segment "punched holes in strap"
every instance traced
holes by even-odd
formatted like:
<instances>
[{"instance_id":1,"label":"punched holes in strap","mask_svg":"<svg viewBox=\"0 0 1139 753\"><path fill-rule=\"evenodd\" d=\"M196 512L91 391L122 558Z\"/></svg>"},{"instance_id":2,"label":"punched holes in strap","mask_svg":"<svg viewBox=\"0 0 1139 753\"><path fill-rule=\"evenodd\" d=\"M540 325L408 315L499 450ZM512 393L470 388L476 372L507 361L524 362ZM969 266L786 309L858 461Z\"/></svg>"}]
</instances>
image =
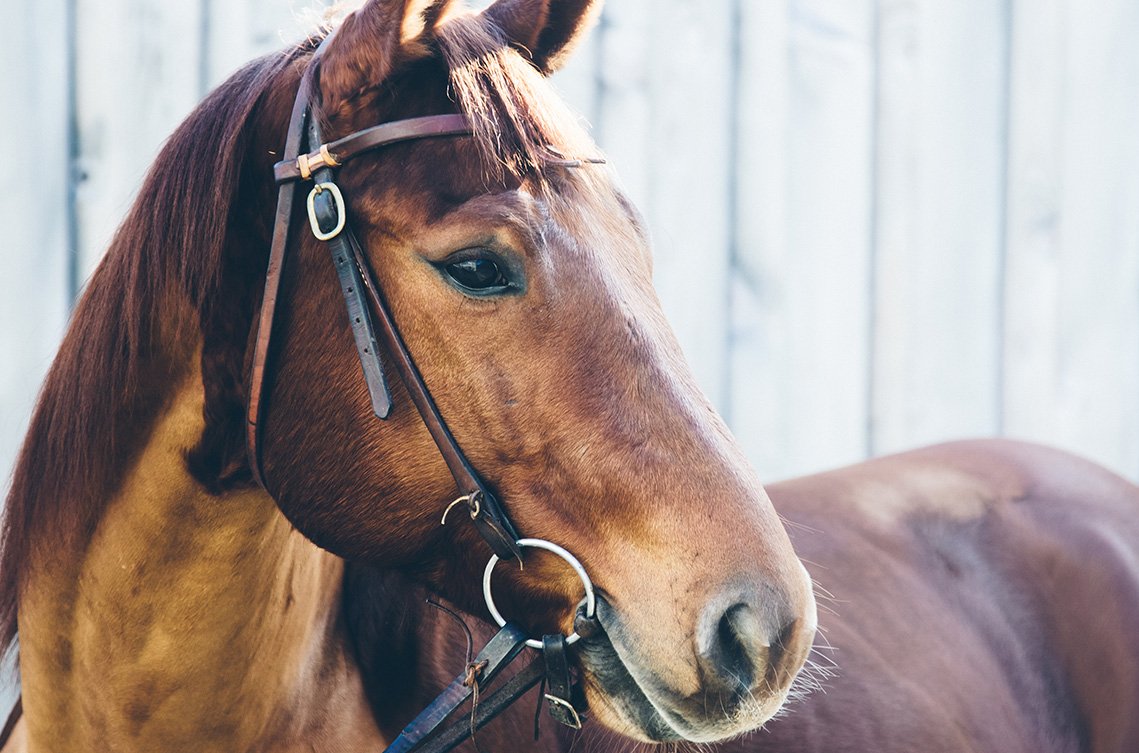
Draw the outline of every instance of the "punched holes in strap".
<instances>
[{"instance_id":1,"label":"punched holes in strap","mask_svg":"<svg viewBox=\"0 0 1139 753\"><path fill-rule=\"evenodd\" d=\"M363 277L357 265L353 246L357 241L351 231L346 229L346 209L342 194L333 180L332 170L324 168L316 172L317 181L308 197L309 218L315 236L326 243L331 255L346 305L348 318L374 414L381 419L387 419L391 413L393 403L380 355L375 325L367 303Z\"/></svg>"}]
</instances>

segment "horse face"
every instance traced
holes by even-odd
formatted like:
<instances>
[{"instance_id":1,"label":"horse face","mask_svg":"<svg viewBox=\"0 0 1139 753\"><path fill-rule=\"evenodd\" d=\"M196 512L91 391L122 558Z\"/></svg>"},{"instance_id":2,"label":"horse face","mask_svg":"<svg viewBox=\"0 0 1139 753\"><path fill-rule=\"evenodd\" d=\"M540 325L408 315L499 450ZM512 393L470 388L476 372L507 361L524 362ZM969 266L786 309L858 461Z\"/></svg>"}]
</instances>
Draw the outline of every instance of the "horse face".
<instances>
[{"instance_id":1,"label":"horse face","mask_svg":"<svg viewBox=\"0 0 1139 753\"><path fill-rule=\"evenodd\" d=\"M344 167L339 178L351 215L404 338L454 436L479 472L495 486L522 535L548 539L577 554L599 588L602 634L583 641L579 654L592 713L609 726L642 739L716 740L757 726L777 711L809 649L816 624L810 584L760 483L690 373L652 288L650 252L642 224L604 165L549 162L536 169L498 169L485 140L463 138L402 145ZM285 513L307 537L343 556L409 571L467 610L483 613L478 578L489 550L459 518L440 526L441 511L458 492L402 385L392 376L395 412L383 423L372 416L327 250L307 238L288 277L292 303L286 308L265 443L265 465L270 486ZM335 136L388 120L446 110L448 78L464 105L478 108L479 95L503 95L455 77L464 49L487 81L513 80L505 97L526 96L524 122L496 126L546 136L557 153L591 157L594 147L563 123L538 72L507 47L477 50L480 31L524 28L528 17L539 32L525 39L541 69L562 54L589 8L583 3L531 17L526 9L547 4L502 0L483 16L453 19L426 30L416 23L414 50L404 18L386 59L373 59L384 46L371 29L392 27L395 3L372 2L345 23L322 68L322 93ZM571 631L582 588L575 575L555 558L528 553L524 570L501 565L494 581L500 610L540 631ZM382 69L385 92L368 94L348 71ZM445 64L421 43L427 33L444 52ZM541 27L538 16L574 27L568 31ZM471 118L503 113L493 102Z\"/></svg>"}]
</instances>

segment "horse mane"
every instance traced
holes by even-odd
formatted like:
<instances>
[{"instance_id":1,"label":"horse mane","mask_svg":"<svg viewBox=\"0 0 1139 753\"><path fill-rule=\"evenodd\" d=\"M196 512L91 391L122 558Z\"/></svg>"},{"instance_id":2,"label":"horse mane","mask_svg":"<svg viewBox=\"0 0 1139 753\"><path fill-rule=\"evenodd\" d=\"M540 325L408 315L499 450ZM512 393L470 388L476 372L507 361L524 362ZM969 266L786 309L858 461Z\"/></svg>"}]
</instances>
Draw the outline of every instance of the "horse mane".
<instances>
[{"instance_id":1,"label":"horse mane","mask_svg":"<svg viewBox=\"0 0 1139 753\"><path fill-rule=\"evenodd\" d=\"M252 139L252 114L271 84L304 50L300 47L251 62L206 98L169 138L142 184L138 196L76 306L69 328L45 381L13 474L0 541L0 646L9 646L16 633L16 605L30 565L50 560L91 535L126 465L136 456L152 419L164 405L166 389L180 377L186 366L173 356L178 344L165 341L172 335L177 339L198 325L192 316L220 287L227 233ZM169 302L179 299L190 305L179 308Z\"/></svg>"},{"instance_id":2,"label":"horse mane","mask_svg":"<svg viewBox=\"0 0 1139 753\"><path fill-rule=\"evenodd\" d=\"M208 95L170 137L151 168L132 207L87 286L43 386L12 476L0 537L0 648L11 647L17 633L17 610L22 588L32 570L89 541L117 484L146 441L148 430L170 397L170 388L188 374L188 356L201 343L201 366L206 388L206 434L186 458L191 472L212 493L250 480L247 466L234 471L225 458L242 457L243 355L267 255L268 220L248 211L256 198L276 195L267 177L274 154L251 154L258 138L278 144L303 62L321 39L314 37L300 45L253 61ZM447 69L452 97L474 125L475 142L491 173L541 177L548 163L594 149L574 115L541 84L542 76L484 15L458 15L435 29L434 44ZM217 332L229 350L221 355L205 333ZM280 133L258 134L258 124L280 128ZM251 254L246 250L251 243L264 246Z\"/></svg>"}]
</instances>

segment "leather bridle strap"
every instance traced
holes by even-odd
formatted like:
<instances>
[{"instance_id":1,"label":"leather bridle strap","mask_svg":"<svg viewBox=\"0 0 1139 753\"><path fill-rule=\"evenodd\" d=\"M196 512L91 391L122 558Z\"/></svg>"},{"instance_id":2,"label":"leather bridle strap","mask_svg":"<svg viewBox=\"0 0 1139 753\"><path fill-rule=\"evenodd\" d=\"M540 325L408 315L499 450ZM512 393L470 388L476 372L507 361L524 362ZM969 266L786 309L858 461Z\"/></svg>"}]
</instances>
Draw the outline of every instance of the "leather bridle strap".
<instances>
[{"instance_id":1,"label":"leather bridle strap","mask_svg":"<svg viewBox=\"0 0 1139 753\"><path fill-rule=\"evenodd\" d=\"M478 730L502 713L517 700L542 680L544 671L542 659L536 659L527 666L504 682L492 692L481 698L479 704L471 710L470 716L455 720L448 726L414 751L414 753L446 753L470 737L472 728Z\"/></svg>"},{"instance_id":2,"label":"leather bridle strap","mask_svg":"<svg viewBox=\"0 0 1139 753\"><path fill-rule=\"evenodd\" d=\"M363 291L378 320L378 333L420 416L463 495L471 521L496 554L507 559L521 558L521 552L516 542L519 536L494 493L480 477L467 459L445 423L400 334L397 326L372 272L370 263L351 227L345 221L341 232L326 241L335 263L346 257L351 258L362 279ZM321 227L335 227L341 224L340 212L346 211L346 204L338 202L330 187L312 197L314 213ZM320 167L312 174L316 186L336 186L332 168ZM433 129L432 117L415 119L426 129L420 137L437 136L442 134ZM308 125L310 143L320 143L319 121L313 117ZM351 327L357 328L366 324L351 318ZM405 132L400 132L398 140L410 138ZM442 135L453 135L450 130ZM437 116L450 119L455 116Z\"/></svg>"},{"instance_id":3,"label":"leather bridle strap","mask_svg":"<svg viewBox=\"0 0 1139 753\"><path fill-rule=\"evenodd\" d=\"M271 245L254 347L246 409L246 451L254 478L264 489L265 483L261 463L259 426L264 410L262 397L271 338L288 240L288 231L296 189L292 185L282 184L279 188ZM295 160L299 154L309 112L309 101L313 84L311 65L302 76L290 117L283 158Z\"/></svg>"},{"instance_id":4,"label":"leather bridle strap","mask_svg":"<svg viewBox=\"0 0 1139 753\"><path fill-rule=\"evenodd\" d=\"M465 116L457 114L437 115L392 122L361 131L325 146L322 141L319 114L315 111L313 78L320 52L319 48L302 79L290 121L283 162L274 168L281 180L271 250L253 357L247 412L247 450L254 477L262 487L266 487L260 452L260 429L264 412L264 387L273 323L288 242L288 234L297 180L315 180L307 202L314 234L328 245L346 302L351 327L375 414L384 419L390 413L391 401L377 347L377 333L386 348L414 404L452 474L473 524L495 553L506 559L521 558L517 533L495 495L470 464L440 414L403 340L373 275L366 255L347 222L346 205L334 178L333 167L364 152L406 140L470 134L471 128ZM306 136L310 153L301 153Z\"/></svg>"},{"instance_id":5,"label":"leather bridle strap","mask_svg":"<svg viewBox=\"0 0 1139 753\"><path fill-rule=\"evenodd\" d=\"M426 742L459 707L479 689L486 687L524 648L527 637L526 631L514 623L507 623L487 644L468 665L464 672L459 675L422 711L406 726L395 740L385 749L383 753L409 753L422 750Z\"/></svg>"},{"instance_id":6,"label":"leather bridle strap","mask_svg":"<svg viewBox=\"0 0 1139 753\"><path fill-rule=\"evenodd\" d=\"M449 114L406 119L390 122L371 127L326 144L307 154L284 159L274 166L274 177L277 184L309 178L300 167L303 163L310 172L320 166L335 167L364 152L405 141L434 136L470 135L471 129L466 116L459 114Z\"/></svg>"}]
</instances>

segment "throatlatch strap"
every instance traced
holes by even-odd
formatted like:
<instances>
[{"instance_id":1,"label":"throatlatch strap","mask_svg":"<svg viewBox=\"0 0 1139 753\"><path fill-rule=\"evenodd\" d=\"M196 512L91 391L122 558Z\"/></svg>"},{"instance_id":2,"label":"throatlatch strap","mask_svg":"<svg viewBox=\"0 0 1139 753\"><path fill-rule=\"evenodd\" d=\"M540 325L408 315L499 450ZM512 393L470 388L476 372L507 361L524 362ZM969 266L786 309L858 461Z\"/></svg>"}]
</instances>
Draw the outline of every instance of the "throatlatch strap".
<instances>
[{"instance_id":1,"label":"throatlatch strap","mask_svg":"<svg viewBox=\"0 0 1139 753\"><path fill-rule=\"evenodd\" d=\"M285 253L288 243L288 233L296 187L291 184L282 184L278 191L278 199L264 289L259 314L246 406L246 450L254 480L264 488L265 482L261 463L260 442L261 437L260 426L264 412L264 386L279 289L285 262ZM313 84L311 65L302 76L290 118L284 153L285 159L295 159L299 155L309 112L309 101Z\"/></svg>"}]
</instances>

